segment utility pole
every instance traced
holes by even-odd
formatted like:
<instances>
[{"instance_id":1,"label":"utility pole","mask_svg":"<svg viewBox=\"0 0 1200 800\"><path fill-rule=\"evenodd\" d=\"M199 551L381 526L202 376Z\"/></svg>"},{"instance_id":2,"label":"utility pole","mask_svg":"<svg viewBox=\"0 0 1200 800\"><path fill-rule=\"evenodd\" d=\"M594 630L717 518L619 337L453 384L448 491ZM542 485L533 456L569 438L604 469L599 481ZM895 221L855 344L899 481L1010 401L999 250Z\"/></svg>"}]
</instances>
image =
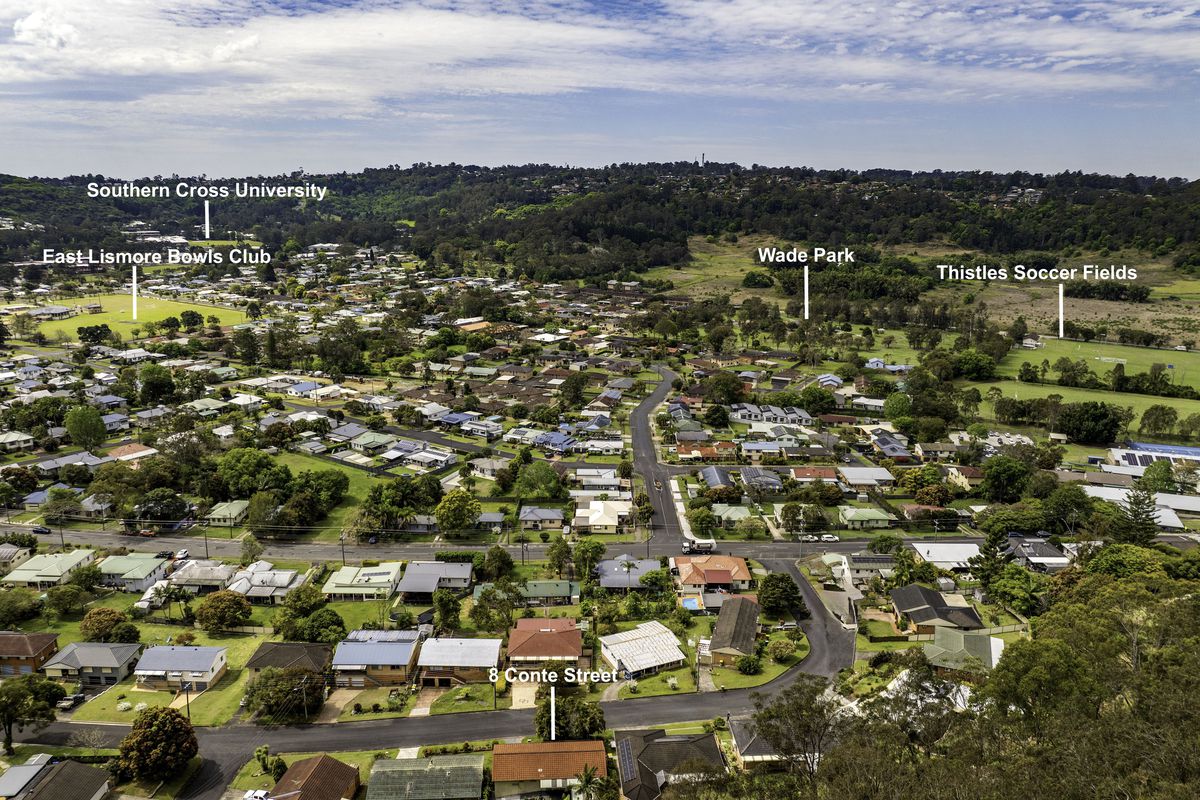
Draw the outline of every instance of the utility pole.
<instances>
[{"instance_id":1,"label":"utility pole","mask_svg":"<svg viewBox=\"0 0 1200 800\"><path fill-rule=\"evenodd\" d=\"M339 541L341 548L341 554L343 566L346 566L345 545L346 535L343 531L339 536Z\"/></svg>"}]
</instances>

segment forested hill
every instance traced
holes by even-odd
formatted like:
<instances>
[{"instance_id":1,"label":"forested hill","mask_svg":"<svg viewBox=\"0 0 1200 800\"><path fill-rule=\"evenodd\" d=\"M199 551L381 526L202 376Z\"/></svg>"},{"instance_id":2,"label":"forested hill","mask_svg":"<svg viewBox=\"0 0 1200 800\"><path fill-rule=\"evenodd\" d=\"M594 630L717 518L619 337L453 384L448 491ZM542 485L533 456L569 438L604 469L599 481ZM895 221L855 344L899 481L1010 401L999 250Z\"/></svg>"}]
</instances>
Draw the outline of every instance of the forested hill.
<instances>
[{"instance_id":1,"label":"forested hill","mask_svg":"<svg viewBox=\"0 0 1200 800\"><path fill-rule=\"evenodd\" d=\"M1182 267L1200 266L1200 185L1180 179L1069 173L1054 174L873 170L857 172L682 162L666 164L629 164L590 169L536 165L491 168L459 165L391 167L348 173L248 178L287 183L309 181L329 187L326 201L224 199L214 204L215 226L252 234L274 248L293 238L301 245L330 241L362 245L406 244L422 257L452 266L481 257L542 279L603 276L688 260L688 236L730 236L754 233L829 246L937 242L988 253L1134 247L1155 255L1172 255ZM0 231L0 260L35 256L43 246L74 247L114 244L121 225L140 219L165 232L191 236L202 212L200 200L95 200L86 198L85 186L105 176L93 175L58 179L0 177L0 214L34 226Z\"/></svg>"}]
</instances>

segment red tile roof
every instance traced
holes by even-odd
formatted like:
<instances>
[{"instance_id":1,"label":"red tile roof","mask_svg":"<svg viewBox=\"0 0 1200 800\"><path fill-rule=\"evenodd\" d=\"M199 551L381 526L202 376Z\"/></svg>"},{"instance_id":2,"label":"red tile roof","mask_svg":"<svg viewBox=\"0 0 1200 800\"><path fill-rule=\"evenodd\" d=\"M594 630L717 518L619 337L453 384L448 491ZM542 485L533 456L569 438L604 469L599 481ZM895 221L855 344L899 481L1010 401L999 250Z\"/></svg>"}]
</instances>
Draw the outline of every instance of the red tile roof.
<instances>
[{"instance_id":1,"label":"red tile roof","mask_svg":"<svg viewBox=\"0 0 1200 800\"><path fill-rule=\"evenodd\" d=\"M593 767L598 778L606 777L607 773L605 747L603 741L593 740L518 744L497 744L493 750L492 776L494 781L564 780L577 777L587 765Z\"/></svg>"},{"instance_id":2,"label":"red tile roof","mask_svg":"<svg viewBox=\"0 0 1200 800\"><path fill-rule=\"evenodd\" d=\"M519 626L510 631L508 650L508 657L515 658L581 657L582 653L582 632L576 628L564 629L556 629L552 627L532 628L523 628Z\"/></svg>"},{"instance_id":3,"label":"red tile roof","mask_svg":"<svg viewBox=\"0 0 1200 800\"><path fill-rule=\"evenodd\" d=\"M273 789L272 796L278 796L292 792L299 792L288 796L293 800L341 800L354 797L359 787L359 773L356 768L327 755L323 754L294 762Z\"/></svg>"}]
</instances>

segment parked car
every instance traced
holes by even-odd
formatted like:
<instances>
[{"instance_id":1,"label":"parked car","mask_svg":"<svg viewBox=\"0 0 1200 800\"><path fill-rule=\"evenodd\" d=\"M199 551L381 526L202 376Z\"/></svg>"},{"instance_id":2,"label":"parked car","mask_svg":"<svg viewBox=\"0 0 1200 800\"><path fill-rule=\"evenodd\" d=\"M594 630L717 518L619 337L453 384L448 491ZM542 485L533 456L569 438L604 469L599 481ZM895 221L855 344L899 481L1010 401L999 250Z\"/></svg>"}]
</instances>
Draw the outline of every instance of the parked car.
<instances>
[{"instance_id":1,"label":"parked car","mask_svg":"<svg viewBox=\"0 0 1200 800\"><path fill-rule=\"evenodd\" d=\"M85 695L81 693L66 695L64 698L57 702L56 707L61 710L71 710L81 703L86 699Z\"/></svg>"},{"instance_id":2,"label":"parked car","mask_svg":"<svg viewBox=\"0 0 1200 800\"><path fill-rule=\"evenodd\" d=\"M32 533L37 534L44 535L52 533L51 529L48 527L39 525L31 528Z\"/></svg>"},{"instance_id":3,"label":"parked car","mask_svg":"<svg viewBox=\"0 0 1200 800\"><path fill-rule=\"evenodd\" d=\"M799 540L802 542L816 542L820 541L820 537L817 536L817 535L811 534L800 535Z\"/></svg>"},{"instance_id":4,"label":"parked car","mask_svg":"<svg viewBox=\"0 0 1200 800\"><path fill-rule=\"evenodd\" d=\"M783 631L796 629L798 627L798 623L794 622L784 622L777 624L773 627L773 630L778 631Z\"/></svg>"},{"instance_id":5,"label":"parked car","mask_svg":"<svg viewBox=\"0 0 1200 800\"><path fill-rule=\"evenodd\" d=\"M156 553L156 558L168 559L172 559L174 556L174 552L169 550L164 550Z\"/></svg>"},{"instance_id":6,"label":"parked car","mask_svg":"<svg viewBox=\"0 0 1200 800\"><path fill-rule=\"evenodd\" d=\"M835 543L840 541L840 539L837 535L833 534L825 534L820 536L820 542L826 542Z\"/></svg>"},{"instance_id":7,"label":"parked car","mask_svg":"<svg viewBox=\"0 0 1200 800\"><path fill-rule=\"evenodd\" d=\"M189 559L189 553L187 549L182 549L175 553L175 559L180 561Z\"/></svg>"}]
</instances>

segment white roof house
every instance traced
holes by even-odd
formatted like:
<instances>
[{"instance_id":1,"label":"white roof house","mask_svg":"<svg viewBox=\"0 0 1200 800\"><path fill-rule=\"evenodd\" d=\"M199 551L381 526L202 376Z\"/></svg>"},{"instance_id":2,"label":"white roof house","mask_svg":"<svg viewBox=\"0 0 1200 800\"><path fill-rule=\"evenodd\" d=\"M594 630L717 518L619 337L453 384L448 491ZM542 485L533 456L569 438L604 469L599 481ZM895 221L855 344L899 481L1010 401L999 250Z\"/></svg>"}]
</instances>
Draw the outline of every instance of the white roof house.
<instances>
[{"instance_id":1,"label":"white roof house","mask_svg":"<svg viewBox=\"0 0 1200 800\"><path fill-rule=\"evenodd\" d=\"M968 560L979 555L979 548L977 544L969 543L924 542L917 541L909 545L917 554L921 560L932 563L940 569L961 571L969 569Z\"/></svg>"},{"instance_id":2,"label":"white roof house","mask_svg":"<svg viewBox=\"0 0 1200 800\"><path fill-rule=\"evenodd\" d=\"M1163 493L1157 493L1155 497L1156 507L1156 521L1161 529L1181 530L1185 527L1178 515L1177 511L1195 513L1200 507L1200 497ZM1088 496L1114 503L1124 508L1130 490L1117 487L1083 485L1083 490Z\"/></svg>"},{"instance_id":3,"label":"white roof house","mask_svg":"<svg viewBox=\"0 0 1200 800\"><path fill-rule=\"evenodd\" d=\"M634 675L680 665L685 661L685 657L674 634L659 621L650 621L638 625L631 630L600 637L602 655L611 666Z\"/></svg>"},{"instance_id":4,"label":"white roof house","mask_svg":"<svg viewBox=\"0 0 1200 800\"><path fill-rule=\"evenodd\" d=\"M890 486L894 481L894 476L887 469L878 467L839 467L838 471L845 483L855 487L866 486Z\"/></svg>"},{"instance_id":5,"label":"white roof house","mask_svg":"<svg viewBox=\"0 0 1200 800\"><path fill-rule=\"evenodd\" d=\"M418 666L424 668L476 668L489 669L497 665L503 640L494 639L431 638L423 642L418 660Z\"/></svg>"},{"instance_id":6,"label":"white roof house","mask_svg":"<svg viewBox=\"0 0 1200 800\"><path fill-rule=\"evenodd\" d=\"M365 599L387 597L393 593L399 580L402 564L398 561L382 563L376 566L364 567L344 566L332 575L326 582L322 589L323 594L335 599Z\"/></svg>"}]
</instances>

